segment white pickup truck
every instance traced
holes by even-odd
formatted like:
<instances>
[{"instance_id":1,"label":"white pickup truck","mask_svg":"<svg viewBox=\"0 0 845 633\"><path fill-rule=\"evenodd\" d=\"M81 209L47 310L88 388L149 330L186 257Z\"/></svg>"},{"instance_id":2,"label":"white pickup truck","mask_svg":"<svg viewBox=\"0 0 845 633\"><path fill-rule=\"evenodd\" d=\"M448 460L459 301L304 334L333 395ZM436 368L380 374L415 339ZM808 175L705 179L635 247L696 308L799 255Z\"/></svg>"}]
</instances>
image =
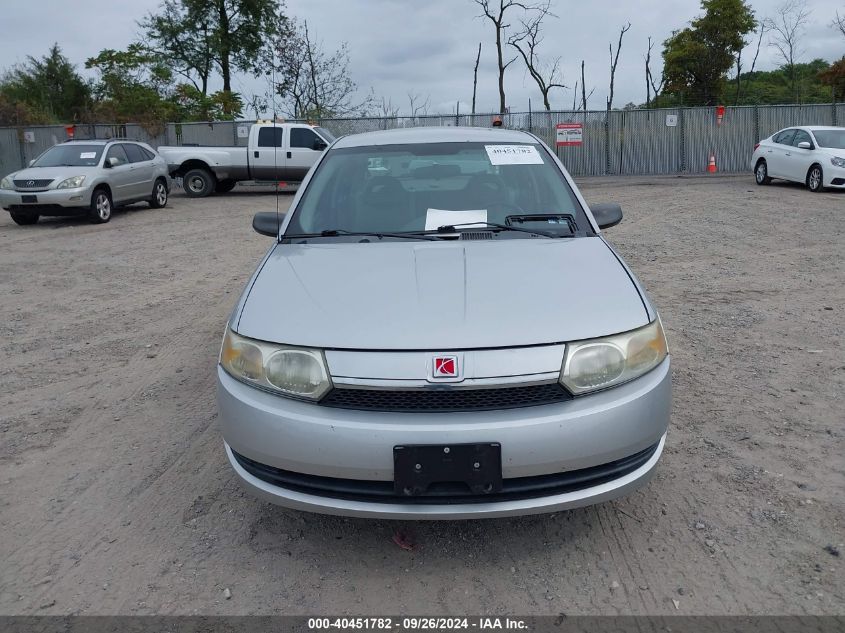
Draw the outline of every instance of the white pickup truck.
<instances>
[{"instance_id":1,"label":"white pickup truck","mask_svg":"<svg viewBox=\"0 0 845 633\"><path fill-rule=\"evenodd\" d=\"M187 197L203 197L216 193L224 193L232 190L237 182L249 180L282 182L301 182L311 167L335 137L323 128L307 124L260 122L250 127L247 147L163 146L156 149L167 162L170 175L175 178L181 178Z\"/></svg>"}]
</instances>

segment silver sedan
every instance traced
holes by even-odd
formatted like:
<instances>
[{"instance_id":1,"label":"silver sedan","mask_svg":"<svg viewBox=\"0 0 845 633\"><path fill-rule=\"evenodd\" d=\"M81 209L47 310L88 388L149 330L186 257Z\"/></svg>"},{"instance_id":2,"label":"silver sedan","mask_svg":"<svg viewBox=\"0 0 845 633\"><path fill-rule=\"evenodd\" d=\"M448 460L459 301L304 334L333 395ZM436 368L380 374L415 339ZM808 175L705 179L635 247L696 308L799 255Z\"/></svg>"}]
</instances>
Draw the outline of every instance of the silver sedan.
<instances>
[{"instance_id":1,"label":"silver sedan","mask_svg":"<svg viewBox=\"0 0 845 633\"><path fill-rule=\"evenodd\" d=\"M499 129L429 128L378 132L345 137L333 143L305 179L286 216L256 214L253 228L275 240L246 287L226 327L218 365L219 418L228 458L240 481L258 497L292 508L343 515L408 519L454 519L552 512L620 497L648 482L664 447L671 407L670 359L660 318L640 284L600 232L623 218L618 204L588 206L554 153L532 134Z\"/></svg>"}]
</instances>

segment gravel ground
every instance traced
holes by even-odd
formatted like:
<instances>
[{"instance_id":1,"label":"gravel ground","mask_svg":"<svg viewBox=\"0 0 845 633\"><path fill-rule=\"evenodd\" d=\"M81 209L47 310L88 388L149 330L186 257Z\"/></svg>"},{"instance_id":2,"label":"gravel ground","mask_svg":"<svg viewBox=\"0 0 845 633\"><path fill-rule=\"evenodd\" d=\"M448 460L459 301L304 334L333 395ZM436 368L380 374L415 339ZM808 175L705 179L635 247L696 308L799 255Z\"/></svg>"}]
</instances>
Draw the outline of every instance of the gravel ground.
<instances>
[{"instance_id":1,"label":"gravel ground","mask_svg":"<svg viewBox=\"0 0 845 633\"><path fill-rule=\"evenodd\" d=\"M468 522L403 523L335 518L295 512L258 502L241 491L227 463L215 422L214 369L222 329L236 297L270 241L250 230L251 213L274 208L274 196L255 188L200 201L174 195L167 209L131 208L100 227L78 220L44 220L34 227L15 227L4 211L0 222L0 614L508 613L540 614L845 614L843 462L845 290L845 193L813 194L793 184L756 187L750 175L739 177L585 180L581 185L588 200L622 202L627 218L608 235L645 284L662 313L675 363L674 415L665 454L650 485L627 498L580 510L530 518ZM391 538L400 527L417 543L413 551L400 550Z\"/></svg>"}]
</instances>

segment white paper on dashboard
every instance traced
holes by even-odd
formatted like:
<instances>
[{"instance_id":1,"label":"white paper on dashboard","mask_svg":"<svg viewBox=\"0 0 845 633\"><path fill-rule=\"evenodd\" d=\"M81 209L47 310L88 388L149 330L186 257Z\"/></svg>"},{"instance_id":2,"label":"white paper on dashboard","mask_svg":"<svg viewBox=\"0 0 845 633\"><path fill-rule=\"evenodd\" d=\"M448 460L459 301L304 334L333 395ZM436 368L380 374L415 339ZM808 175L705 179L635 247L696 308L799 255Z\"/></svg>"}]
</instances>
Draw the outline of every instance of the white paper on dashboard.
<instances>
[{"instance_id":1,"label":"white paper on dashboard","mask_svg":"<svg viewBox=\"0 0 845 633\"><path fill-rule=\"evenodd\" d=\"M446 210L434 209L428 208L426 217L425 230L435 230L442 226L452 226L460 224L483 223L487 223L487 210Z\"/></svg>"},{"instance_id":2,"label":"white paper on dashboard","mask_svg":"<svg viewBox=\"0 0 845 633\"><path fill-rule=\"evenodd\" d=\"M485 145L485 148L492 165L512 165L543 164L542 158L535 146L529 145Z\"/></svg>"},{"instance_id":3,"label":"white paper on dashboard","mask_svg":"<svg viewBox=\"0 0 845 633\"><path fill-rule=\"evenodd\" d=\"M91 159L96 158L96 152L84 152L80 153L80 159Z\"/></svg>"}]
</instances>

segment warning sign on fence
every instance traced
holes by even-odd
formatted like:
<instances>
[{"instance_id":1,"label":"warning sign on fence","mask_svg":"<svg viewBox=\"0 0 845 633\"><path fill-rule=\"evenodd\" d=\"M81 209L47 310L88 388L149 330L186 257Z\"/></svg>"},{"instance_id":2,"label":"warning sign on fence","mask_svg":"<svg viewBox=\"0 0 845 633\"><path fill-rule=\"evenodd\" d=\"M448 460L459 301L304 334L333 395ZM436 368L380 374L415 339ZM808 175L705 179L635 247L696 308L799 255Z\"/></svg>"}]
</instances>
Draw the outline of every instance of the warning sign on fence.
<instances>
[{"instance_id":1,"label":"warning sign on fence","mask_svg":"<svg viewBox=\"0 0 845 633\"><path fill-rule=\"evenodd\" d=\"M578 146L582 145L583 137L583 130L582 123L560 123L556 125L556 146Z\"/></svg>"}]
</instances>

